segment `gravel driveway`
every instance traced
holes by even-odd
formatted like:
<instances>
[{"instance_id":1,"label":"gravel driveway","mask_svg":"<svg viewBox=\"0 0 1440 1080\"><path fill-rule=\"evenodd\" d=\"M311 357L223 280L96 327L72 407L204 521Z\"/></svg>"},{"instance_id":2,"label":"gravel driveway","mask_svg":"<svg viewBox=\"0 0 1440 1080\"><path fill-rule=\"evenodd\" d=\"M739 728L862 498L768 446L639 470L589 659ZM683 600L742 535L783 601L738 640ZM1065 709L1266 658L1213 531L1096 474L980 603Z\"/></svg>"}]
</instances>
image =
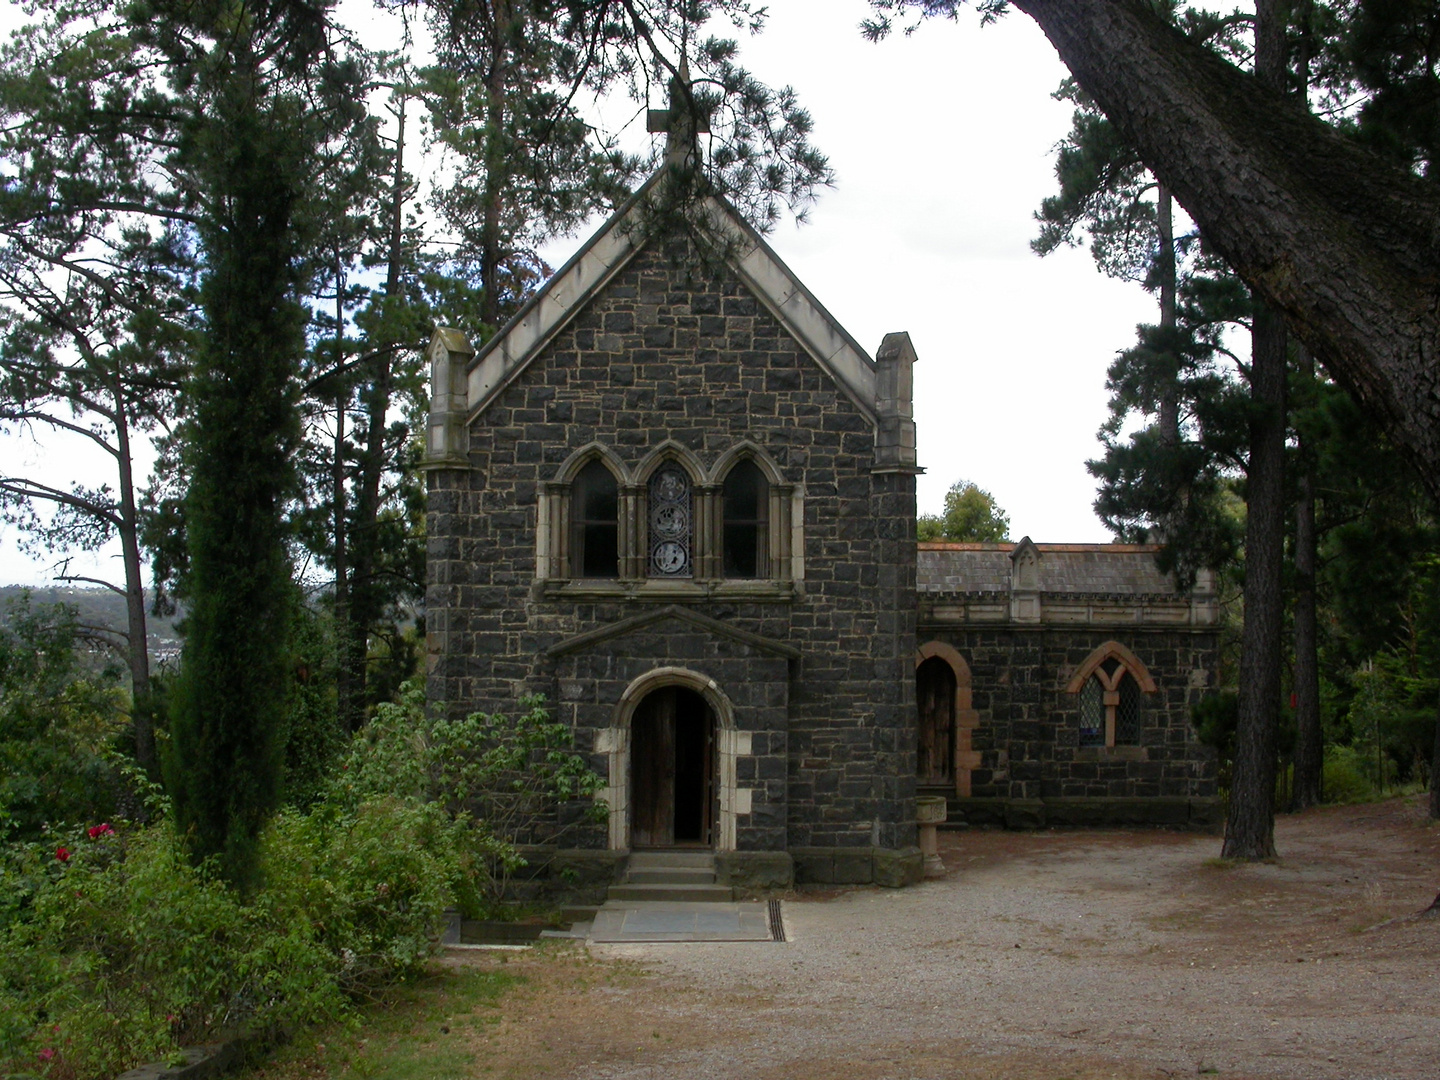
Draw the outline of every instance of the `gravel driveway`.
<instances>
[{"instance_id":1,"label":"gravel driveway","mask_svg":"<svg viewBox=\"0 0 1440 1080\"><path fill-rule=\"evenodd\" d=\"M788 943L612 945L534 953L517 962L531 977L503 1023L476 1037L486 1074L640 1080L883 1078L1057 1078L1194 1076L1436 1080L1440 1075L1440 918L1414 919L1440 888L1440 830L1423 820L1417 799L1282 817L1276 833L1282 859L1276 864L1232 867L1217 863L1218 839L1157 832L948 834L941 839L948 877L906 890L865 889L794 896L784 903Z\"/></svg>"}]
</instances>

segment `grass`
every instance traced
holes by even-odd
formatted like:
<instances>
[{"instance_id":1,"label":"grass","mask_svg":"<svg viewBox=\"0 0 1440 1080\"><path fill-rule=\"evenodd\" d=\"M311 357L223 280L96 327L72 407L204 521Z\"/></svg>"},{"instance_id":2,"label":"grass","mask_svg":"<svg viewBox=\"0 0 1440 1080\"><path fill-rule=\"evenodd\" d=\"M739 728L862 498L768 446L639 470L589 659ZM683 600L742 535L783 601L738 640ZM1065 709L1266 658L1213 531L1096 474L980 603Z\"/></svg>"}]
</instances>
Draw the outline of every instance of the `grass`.
<instances>
[{"instance_id":1,"label":"grass","mask_svg":"<svg viewBox=\"0 0 1440 1080\"><path fill-rule=\"evenodd\" d=\"M506 971L465 966L436 968L414 983L392 989L382 997L364 1006L348 1021L306 1032L272 1059L240 1073L242 1080L299 1080L323 1076L332 1080L450 1080L473 1073L476 1062L472 1041L464 1036L499 1021L502 998L525 979Z\"/></svg>"}]
</instances>

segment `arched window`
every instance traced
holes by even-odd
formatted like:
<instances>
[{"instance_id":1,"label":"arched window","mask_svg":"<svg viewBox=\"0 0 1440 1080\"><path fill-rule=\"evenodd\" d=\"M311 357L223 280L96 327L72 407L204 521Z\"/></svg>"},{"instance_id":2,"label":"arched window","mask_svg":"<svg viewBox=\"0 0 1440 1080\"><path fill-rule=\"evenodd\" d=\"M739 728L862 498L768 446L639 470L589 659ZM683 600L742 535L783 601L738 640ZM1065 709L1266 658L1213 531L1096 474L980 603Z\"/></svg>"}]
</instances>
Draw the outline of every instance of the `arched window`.
<instances>
[{"instance_id":1,"label":"arched window","mask_svg":"<svg viewBox=\"0 0 1440 1080\"><path fill-rule=\"evenodd\" d=\"M597 459L586 465L574 479L571 500L571 538L570 565L574 576L586 578L617 578L619 573L618 514L618 493L616 479L605 464Z\"/></svg>"},{"instance_id":2,"label":"arched window","mask_svg":"<svg viewBox=\"0 0 1440 1080\"><path fill-rule=\"evenodd\" d=\"M690 478L683 468L675 462L668 462L654 473L649 484L649 577L683 578L692 576L692 515Z\"/></svg>"},{"instance_id":3,"label":"arched window","mask_svg":"<svg viewBox=\"0 0 1440 1080\"><path fill-rule=\"evenodd\" d=\"M723 576L727 578L763 578L769 575L767 554L769 544L768 531L769 485L765 476L756 464L747 458L742 458L726 475L723 486L722 525Z\"/></svg>"},{"instance_id":4,"label":"arched window","mask_svg":"<svg viewBox=\"0 0 1440 1080\"><path fill-rule=\"evenodd\" d=\"M1079 746L1088 747L1139 746L1142 741L1143 717L1143 693L1153 693L1157 689L1148 671L1132 652L1115 642L1108 642L1095 650L1080 667L1066 689L1079 696Z\"/></svg>"}]
</instances>

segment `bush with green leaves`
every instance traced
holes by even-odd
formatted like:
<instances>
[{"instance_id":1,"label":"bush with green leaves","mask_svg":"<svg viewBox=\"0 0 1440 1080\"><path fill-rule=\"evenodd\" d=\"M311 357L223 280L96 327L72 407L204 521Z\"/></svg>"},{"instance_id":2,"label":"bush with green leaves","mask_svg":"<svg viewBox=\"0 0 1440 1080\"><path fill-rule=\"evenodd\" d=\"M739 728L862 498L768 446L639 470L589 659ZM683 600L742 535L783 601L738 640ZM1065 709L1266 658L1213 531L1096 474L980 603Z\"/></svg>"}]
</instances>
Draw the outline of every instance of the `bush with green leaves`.
<instances>
[{"instance_id":1,"label":"bush with green leaves","mask_svg":"<svg viewBox=\"0 0 1440 1080\"><path fill-rule=\"evenodd\" d=\"M0 999L6 1021L0 1032L0 1073L25 1075L40 1070L81 1077L111 1076L139 1062L164 1057L180 1045L202 1041L228 1025L243 1022L302 1024L338 1014L345 1002L333 974L337 965L304 913L264 902L244 903L208 867L194 867L167 820L141 828L95 826L57 845L11 845L0 885L22 876L43 881L23 912L13 912L0 949Z\"/></svg>"},{"instance_id":2,"label":"bush with green leaves","mask_svg":"<svg viewBox=\"0 0 1440 1080\"><path fill-rule=\"evenodd\" d=\"M357 734L341 768L334 799L341 802L385 793L410 796L440 806L466 835L466 848L478 873L468 878L492 903L503 895L509 876L525 863L516 845L541 839L554 843L587 824L605 822L608 807L596 797L606 782L574 748L571 728L552 719L539 696L525 696L516 715L473 713L460 719L438 712L427 715L422 681L415 679L403 685L399 702L378 705L374 718Z\"/></svg>"},{"instance_id":3,"label":"bush with green leaves","mask_svg":"<svg viewBox=\"0 0 1440 1080\"><path fill-rule=\"evenodd\" d=\"M162 796L133 768L125 781L148 805L149 827L104 823L50 829L34 841L0 846L0 1076L107 1077L143 1061L162 1059L231 1025L262 1027L306 1024L342 1014L354 1000L421 970L436 948L447 907L460 902L473 907L521 862L513 839L545 820L555 829L555 806L584 804L581 819L603 818L593 798L602 781L571 748L570 732L530 699L517 717L426 718L421 688L414 682L355 736L310 807L282 809L261 833L258 883L244 895L221 880L216 860L193 865Z\"/></svg>"},{"instance_id":4,"label":"bush with green leaves","mask_svg":"<svg viewBox=\"0 0 1440 1080\"><path fill-rule=\"evenodd\" d=\"M95 821L112 815L118 789L111 759L112 748L126 728L125 703L119 668L88 652L79 636L74 610L61 605L32 605L27 593L9 603L0 624L0 839L38 840L47 825Z\"/></svg>"}]
</instances>

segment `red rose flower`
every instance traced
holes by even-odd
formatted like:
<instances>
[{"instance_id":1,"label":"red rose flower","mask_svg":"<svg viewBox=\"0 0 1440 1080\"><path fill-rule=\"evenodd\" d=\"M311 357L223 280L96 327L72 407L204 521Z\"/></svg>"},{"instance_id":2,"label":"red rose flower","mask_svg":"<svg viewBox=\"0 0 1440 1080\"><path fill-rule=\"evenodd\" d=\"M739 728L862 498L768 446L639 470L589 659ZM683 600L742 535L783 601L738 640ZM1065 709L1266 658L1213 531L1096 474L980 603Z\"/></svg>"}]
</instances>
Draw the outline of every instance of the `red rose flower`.
<instances>
[{"instance_id":1,"label":"red rose flower","mask_svg":"<svg viewBox=\"0 0 1440 1080\"><path fill-rule=\"evenodd\" d=\"M55 855L58 860L63 862L68 861L70 854L69 850L62 845L55 850Z\"/></svg>"},{"instance_id":2,"label":"red rose flower","mask_svg":"<svg viewBox=\"0 0 1440 1080\"><path fill-rule=\"evenodd\" d=\"M87 834L92 840L104 835L113 833L112 827L107 823L102 823L88 829Z\"/></svg>"}]
</instances>

